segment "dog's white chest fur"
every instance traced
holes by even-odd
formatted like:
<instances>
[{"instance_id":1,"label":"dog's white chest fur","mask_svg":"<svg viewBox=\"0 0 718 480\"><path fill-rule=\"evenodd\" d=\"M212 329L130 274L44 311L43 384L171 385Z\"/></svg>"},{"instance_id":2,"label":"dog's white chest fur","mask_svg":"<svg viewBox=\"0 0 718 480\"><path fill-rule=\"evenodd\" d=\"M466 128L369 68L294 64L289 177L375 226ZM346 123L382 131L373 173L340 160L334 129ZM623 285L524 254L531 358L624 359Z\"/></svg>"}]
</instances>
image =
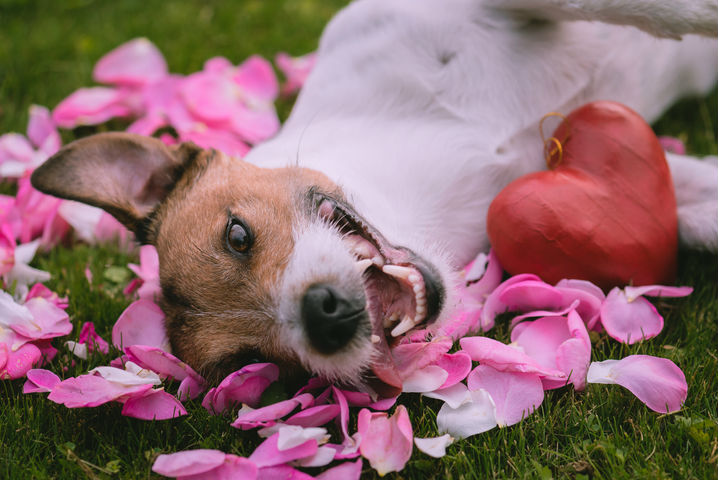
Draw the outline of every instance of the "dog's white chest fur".
<instances>
[{"instance_id":1,"label":"dog's white chest fur","mask_svg":"<svg viewBox=\"0 0 718 480\"><path fill-rule=\"evenodd\" d=\"M318 64L300 95L292 115L276 138L254 149L246 159L265 167L297 164L322 171L343 188L360 213L370 220L390 241L416 249L431 243L445 249L458 267L489 245L485 230L486 211L492 199L513 178L543 168L542 147L537 127L542 116L551 111L568 112L586 102L601 99L621 101L652 121L682 94L706 91L714 83L718 65L718 45L712 40L688 35L682 41L660 40L635 28L587 21L556 22L551 15L535 15L520 9L509 12L479 1L410 0L364 0L350 5L329 24L320 43ZM718 192L718 179L704 188ZM618 16L611 23L633 23ZM566 3L547 0L546 4ZM543 2L505 2L511 4Z\"/></svg>"}]
</instances>

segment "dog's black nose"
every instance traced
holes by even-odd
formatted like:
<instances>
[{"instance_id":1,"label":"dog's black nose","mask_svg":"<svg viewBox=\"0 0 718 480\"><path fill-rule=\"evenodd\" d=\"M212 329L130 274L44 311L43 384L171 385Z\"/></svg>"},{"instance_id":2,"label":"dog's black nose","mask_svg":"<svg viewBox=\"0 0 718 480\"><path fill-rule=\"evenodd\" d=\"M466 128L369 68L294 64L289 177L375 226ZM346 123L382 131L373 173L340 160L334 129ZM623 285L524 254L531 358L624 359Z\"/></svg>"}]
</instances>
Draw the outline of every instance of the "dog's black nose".
<instances>
[{"instance_id":1,"label":"dog's black nose","mask_svg":"<svg viewBox=\"0 0 718 480\"><path fill-rule=\"evenodd\" d=\"M320 352L326 354L331 354L348 344L355 334L359 323L365 314L363 301L359 302L350 299L340 293L337 289L325 284L316 284L308 288L302 300L301 313L307 335L313 347Z\"/></svg>"}]
</instances>

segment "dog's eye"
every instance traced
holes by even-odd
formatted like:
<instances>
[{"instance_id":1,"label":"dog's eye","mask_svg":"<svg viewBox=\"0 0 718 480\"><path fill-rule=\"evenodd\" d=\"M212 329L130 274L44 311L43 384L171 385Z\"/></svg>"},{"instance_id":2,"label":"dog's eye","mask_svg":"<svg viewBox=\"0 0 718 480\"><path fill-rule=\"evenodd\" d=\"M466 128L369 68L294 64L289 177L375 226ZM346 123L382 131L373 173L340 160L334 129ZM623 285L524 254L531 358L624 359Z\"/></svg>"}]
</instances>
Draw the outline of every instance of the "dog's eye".
<instances>
[{"instance_id":1,"label":"dog's eye","mask_svg":"<svg viewBox=\"0 0 718 480\"><path fill-rule=\"evenodd\" d=\"M253 239L249 228L241 221L233 217L228 224L226 232L226 240L228 247L236 253L247 254L251 248Z\"/></svg>"}]
</instances>

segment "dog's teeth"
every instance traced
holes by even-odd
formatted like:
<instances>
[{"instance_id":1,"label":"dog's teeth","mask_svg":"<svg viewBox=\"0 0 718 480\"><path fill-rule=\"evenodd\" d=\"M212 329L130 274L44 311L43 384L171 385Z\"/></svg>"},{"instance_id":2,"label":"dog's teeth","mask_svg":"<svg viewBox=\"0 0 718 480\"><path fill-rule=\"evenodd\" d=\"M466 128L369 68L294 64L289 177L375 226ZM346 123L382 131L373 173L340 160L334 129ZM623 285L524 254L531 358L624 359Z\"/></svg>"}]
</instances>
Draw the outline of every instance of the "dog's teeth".
<instances>
[{"instance_id":1,"label":"dog's teeth","mask_svg":"<svg viewBox=\"0 0 718 480\"><path fill-rule=\"evenodd\" d=\"M417 301L426 299L425 298L425 291L421 291L417 293L416 292L415 297Z\"/></svg>"},{"instance_id":2,"label":"dog's teeth","mask_svg":"<svg viewBox=\"0 0 718 480\"><path fill-rule=\"evenodd\" d=\"M379 343L381 339L380 338L378 335L374 334L372 334L370 338L371 342L371 343L375 344Z\"/></svg>"},{"instance_id":3,"label":"dog's teeth","mask_svg":"<svg viewBox=\"0 0 718 480\"><path fill-rule=\"evenodd\" d=\"M412 318L406 315L399 324L391 331L391 336L396 337L405 333L411 329L415 326L415 324Z\"/></svg>"},{"instance_id":4,"label":"dog's teeth","mask_svg":"<svg viewBox=\"0 0 718 480\"><path fill-rule=\"evenodd\" d=\"M397 265L385 265L382 267L382 271L387 274L397 278L408 279L411 275L413 271L411 268Z\"/></svg>"},{"instance_id":5,"label":"dog's teeth","mask_svg":"<svg viewBox=\"0 0 718 480\"><path fill-rule=\"evenodd\" d=\"M412 270L412 274L408 276L409 281L413 284L418 284L422 278L418 275L413 271Z\"/></svg>"},{"instance_id":6,"label":"dog's teeth","mask_svg":"<svg viewBox=\"0 0 718 480\"><path fill-rule=\"evenodd\" d=\"M423 320L423 317L425 313L425 306L420 304L421 305L417 305L416 309L416 313L418 319L420 316Z\"/></svg>"},{"instance_id":7,"label":"dog's teeth","mask_svg":"<svg viewBox=\"0 0 718 480\"><path fill-rule=\"evenodd\" d=\"M422 285L415 284L413 287L413 290L415 294L418 294L424 291L425 291Z\"/></svg>"},{"instance_id":8,"label":"dog's teeth","mask_svg":"<svg viewBox=\"0 0 718 480\"><path fill-rule=\"evenodd\" d=\"M355 263L355 267L360 274L365 273L363 272L373 264L372 260L368 259L363 259L361 260L360 260Z\"/></svg>"},{"instance_id":9,"label":"dog's teeth","mask_svg":"<svg viewBox=\"0 0 718 480\"><path fill-rule=\"evenodd\" d=\"M384 328L388 328L392 326L398 319L399 318L399 314L395 312L389 316L384 319L384 325L383 323Z\"/></svg>"},{"instance_id":10,"label":"dog's teeth","mask_svg":"<svg viewBox=\"0 0 718 480\"><path fill-rule=\"evenodd\" d=\"M383 267L385 263L384 258L378 255L376 256L375 256L371 259L372 263L381 268L382 267Z\"/></svg>"}]
</instances>

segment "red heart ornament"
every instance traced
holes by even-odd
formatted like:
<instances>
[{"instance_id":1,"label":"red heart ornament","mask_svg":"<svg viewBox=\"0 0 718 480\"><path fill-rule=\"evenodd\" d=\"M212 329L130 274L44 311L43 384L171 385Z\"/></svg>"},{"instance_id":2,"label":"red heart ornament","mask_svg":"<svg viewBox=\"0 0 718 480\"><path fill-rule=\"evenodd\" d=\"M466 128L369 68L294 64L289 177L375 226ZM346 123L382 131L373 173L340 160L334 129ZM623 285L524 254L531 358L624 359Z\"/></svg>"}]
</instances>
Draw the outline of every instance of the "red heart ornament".
<instances>
[{"instance_id":1,"label":"red heart ornament","mask_svg":"<svg viewBox=\"0 0 718 480\"><path fill-rule=\"evenodd\" d=\"M587 279L605 289L622 285L667 284L674 280L677 252L677 208L671 175L661 146L650 126L634 111L619 103L600 101L587 104L572 112L559 126L553 136L562 143L562 158L555 148L548 160L548 164L557 164L556 168L523 176L511 183L494 199L488 211L487 230L493 249L504 268L511 274L533 273L552 284L564 278Z\"/></svg>"}]
</instances>

